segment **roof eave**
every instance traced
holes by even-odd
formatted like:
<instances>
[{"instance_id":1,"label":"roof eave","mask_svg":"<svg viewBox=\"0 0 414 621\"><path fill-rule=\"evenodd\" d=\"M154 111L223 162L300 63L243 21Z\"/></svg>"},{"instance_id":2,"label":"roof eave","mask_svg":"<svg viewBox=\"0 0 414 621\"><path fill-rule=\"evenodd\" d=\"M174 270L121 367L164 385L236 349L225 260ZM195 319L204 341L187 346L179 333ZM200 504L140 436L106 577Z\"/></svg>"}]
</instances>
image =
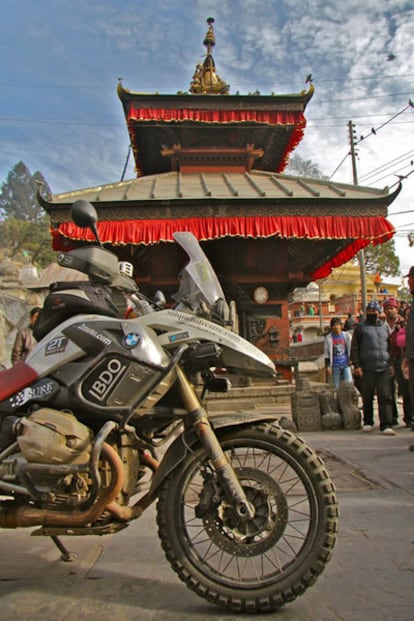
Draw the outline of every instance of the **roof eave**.
<instances>
[{"instance_id":1,"label":"roof eave","mask_svg":"<svg viewBox=\"0 0 414 621\"><path fill-rule=\"evenodd\" d=\"M270 104L276 108L280 106L282 108L288 104L295 104L302 105L304 110L314 93L314 88L311 83L309 90L294 94L272 94L268 95L256 94L248 94L242 95L238 94L220 95L199 94L195 95L185 92L173 94L134 92L124 88L119 81L117 88L117 94L126 110L130 102L141 102L146 105L151 101L156 101L161 105L170 101L175 103L175 105L182 103L187 107L200 107L200 103L204 103L211 105L212 101L217 101L219 107L234 106L235 100L248 104L252 104L260 110L261 104L268 106Z\"/></svg>"},{"instance_id":2,"label":"roof eave","mask_svg":"<svg viewBox=\"0 0 414 621\"><path fill-rule=\"evenodd\" d=\"M295 195L279 197L269 196L245 197L238 195L224 197L216 196L193 196L129 199L126 194L130 184L143 182L143 178L81 189L55 195L49 200L42 195L40 186L37 195L37 199L40 205L47 211L60 206L69 207L74 201L96 193L96 199L89 199L95 206L107 206L122 205L126 207L164 205L170 204L179 205L184 205L189 202L200 204L211 202L217 204L237 201L239 203L265 203L289 204L293 203L310 204L322 201L326 204L335 204L341 201L348 203L353 202L357 205L365 204L371 202L380 203L387 206L393 202L402 189L401 181L393 192L389 193L388 188L379 189L362 186L354 186L346 184L335 184L336 188L350 190L354 188L370 194L359 197L339 196L334 198L317 195L308 197ZM329 181L311 178L306 178L283 175L272 175L280 179L292 180L314 185L314 187L331 185ZM125 189L123 196L114 200L100 200L99 195L106 189L113 189L117 187ZM258 175L269 175L265 172L258 171ZM164 175L174 175L177 173L164 173ZM155 179L159 175L153 175Z\"/></svg>"}]
</instances>

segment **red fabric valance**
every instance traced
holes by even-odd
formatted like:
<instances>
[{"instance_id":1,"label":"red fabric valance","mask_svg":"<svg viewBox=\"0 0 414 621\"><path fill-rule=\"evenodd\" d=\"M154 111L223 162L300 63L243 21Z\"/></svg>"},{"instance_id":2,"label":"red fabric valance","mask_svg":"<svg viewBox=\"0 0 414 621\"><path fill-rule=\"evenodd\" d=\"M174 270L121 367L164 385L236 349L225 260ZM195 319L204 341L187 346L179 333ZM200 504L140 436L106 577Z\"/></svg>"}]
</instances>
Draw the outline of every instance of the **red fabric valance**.
<instances>
[{"instance_id":1,"label":"red fabric valance","mask_svg":"<svg viewBox=\"0 0 414 621\"><path fill-rule=\"evenodd\" d=\"M363 238L358 239L351 242L346 246L337 254L313 272L311 273L310 278L312 281L327 277L331 273L333 268L339 267L353 258L359 251L367 246L371 243L377 245L391 239L392 235L389 237L378 238L376 241Z\"/></svg>"},{"instance_id":2,"label":"red fabric valance","mask_svg":"<svg viewBox=\"0 0 414 621\"><path fill-rule=\"evenodd\" d=\"M207 123L232 123L253 122L274 125L287 125L304 128L306 124L306 120L303 113L299 111L277 111L255 110L222 110L200 109L144 108L131 106L127 114L127 121L165 121L169 122L192 121Z\"/></svg>"},{"instance_id":3,"label":"red fabric valance","mask_svg":"<svg viewBox=\"0 0 414 621\"><path fill-rule=\"evenodd\" d=\"M147 245L162 242L173 242L173 233L177 231L191 231L199 241L227 237L264 238L273 236L285 239L308 239L313 240L336 239L350 240L348 244L334 257L312 274L312 280L327 276L333 267L337 267L349 260L361 249L371 243L376 245L392 238L395 232L393 226L382 216L365 216L351 217L334 215L336 216L304 216L225 217L219 218L211 217L199 218L140 220L100 221L97 225L99 235L102 242L114 245ZM89 229L81 229L69 221L52 230L54 250L67 250L70 245L67 240L93 241L94 237Z\"/></svg>"},{"instance_id":4,"label":"red fabric valance","mask_svg":"<svg viewBox=\"0 0 414 621\"><path fill-rule=\"evenodd\" d=\"M306 123L306 119L303 113L299 111L276 111L254 110L222 110L200 109L143 108L131 105L126 117L131 138L134 144L135 161L138 172L142 171L142 165L135 139L135 131L130 122L151 121L176 122L191 121L205 123L216 123L221 124L252 122L271 125L287 126L291 128L291 132L288 143L281 156L277 167L274 172L282 172L286 167L289 155L302 140Z\"/></svg>"}]
</instances>

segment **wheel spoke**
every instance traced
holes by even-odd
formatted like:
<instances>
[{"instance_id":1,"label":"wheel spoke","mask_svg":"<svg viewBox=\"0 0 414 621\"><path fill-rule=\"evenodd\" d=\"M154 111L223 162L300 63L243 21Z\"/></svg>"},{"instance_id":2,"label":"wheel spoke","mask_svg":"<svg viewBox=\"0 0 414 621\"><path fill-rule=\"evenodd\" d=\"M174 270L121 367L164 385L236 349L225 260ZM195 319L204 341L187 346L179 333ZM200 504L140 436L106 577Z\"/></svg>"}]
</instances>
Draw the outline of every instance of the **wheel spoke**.
<instances>
[{"instance_id":1,"label":"wheel spoke","mask_svg":"<svg viewBox=\"0 0 414 621\"><path fill-rule=\"evenodd\" d=\"M322 559L321 549L329 550L334 545L336 521L325 518L324 506L331 505L333 515L336 508L334 493L327 493L329 478L316 454L306 447L301 439L270 425L261 425L248 429L228 430L219 438L226 456L233 468L254 514L250 519L243 519L229 501L203 448L198 446L171 475L164 485L159 505L164 513L159 520L163 545L173 566L185 582L199 592L211 593L211 601L221 594L226 600L230 589L234 590L233 608L245 611L244 605L235 602L249 602L249 609L259 611L273 608L281 601L279 584L287 600L291 597L292 589L303 590L320 572L327 561L326 553ZM250 595L254 589L260 589L261 597Z\"/></svg>"},{"instance_id":2,"label":"wheel spoke","mask_svg":"<svg viewBox=\"0 0 414 621\"><path fill-rule=\"evenodd\" d=\"M266 581L268 574L281 574L286 566L291 563L305 543L311 520L309 500L301 478L291 465L272 452L256 447L231 447L227 454L241 481L243 486L248 492L248 499L255 508L255 517L250 521L236 526L238 520L233 518L226 524L229 518L226 512L220 517L213 514L204 524L203 519L195 517L195 508L200 501L203 490L208 483L201 478L199 468L195 469L187 484L184 500L184 513L187 536L198 556L211 570L226 576L231 581ZM285 523L280 533L276 537L272 531L279 528L284 519ZM253 546L251 553L245 552L247 546ZM273 492L266 491L268 484ZM272 494L277 494L272 501Z\"/></svg>"}]
</instances>

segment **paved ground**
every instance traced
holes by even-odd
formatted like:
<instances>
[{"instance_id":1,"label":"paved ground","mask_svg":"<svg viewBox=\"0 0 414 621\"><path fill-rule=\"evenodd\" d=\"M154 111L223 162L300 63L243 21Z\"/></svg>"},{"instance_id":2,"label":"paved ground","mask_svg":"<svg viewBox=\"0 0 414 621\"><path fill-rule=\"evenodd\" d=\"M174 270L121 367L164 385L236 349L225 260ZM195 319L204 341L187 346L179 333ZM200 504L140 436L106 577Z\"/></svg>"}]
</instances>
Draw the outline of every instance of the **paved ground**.
<instances>
[{"instance_id":1,"label":"paved ground","mask_svg":"<svg viewBox=\"0 0 414 621\"><path fill-rule=\"evenodd\" d=\"M340 534L333 558L316 584L297 600L271 615L252 616L230 614L206 603L186 588L175 576L164 558L157 538L153 508L149 509L142 518L117 535L106 537L64 538L65 543L80 556L74 563L62 563L56 549L47 538L30 537L30 530L0 531L0 620L60 621L85 620L150 621L231 621L264 618L282 621L411 621L414 617L414 453L407 450L408 444L414 441L414 433L401 428L396 437L381 437L379 433L365 434L356 431L308 432L301 434L313 448L317 449L326 457L329 469L338 487L341 512Z\"/></svg>"}]
</instances>

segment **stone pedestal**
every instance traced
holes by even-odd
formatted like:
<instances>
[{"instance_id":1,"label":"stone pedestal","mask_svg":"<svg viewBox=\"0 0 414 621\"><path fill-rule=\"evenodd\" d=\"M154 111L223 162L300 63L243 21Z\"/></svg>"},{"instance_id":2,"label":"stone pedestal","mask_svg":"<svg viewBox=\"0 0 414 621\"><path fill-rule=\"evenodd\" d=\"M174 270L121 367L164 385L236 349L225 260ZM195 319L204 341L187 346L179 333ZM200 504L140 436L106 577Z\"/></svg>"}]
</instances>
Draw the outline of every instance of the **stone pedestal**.
<instances>
[{"instance_id":1,"label":"stone pedestal","mask_svg":"<svg viewBox=\"0 0 414 621\"><path fill-rule=\"evenodd\" d=\"M321 414L318 394L308 390L299 390L291 394L292 417L298 431L316 431L321 430Z\"/></svg>"}]
</instances>

